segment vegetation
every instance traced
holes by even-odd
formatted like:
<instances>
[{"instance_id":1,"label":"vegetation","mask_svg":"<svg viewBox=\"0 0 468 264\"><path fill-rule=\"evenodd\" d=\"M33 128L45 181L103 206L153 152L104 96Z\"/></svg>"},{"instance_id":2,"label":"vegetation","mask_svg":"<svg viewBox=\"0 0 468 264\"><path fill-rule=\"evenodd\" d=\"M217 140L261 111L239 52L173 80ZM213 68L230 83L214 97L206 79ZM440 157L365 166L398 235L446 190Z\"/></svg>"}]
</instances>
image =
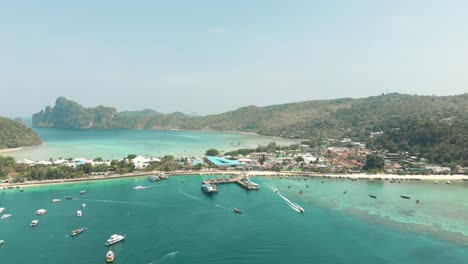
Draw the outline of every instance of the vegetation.
<instances>
[{"instance_id":1,"label":"vegetation","mask_svg":"<svg viewBox=\"0 0 468 264\"><path fill-rule=\"evenodd\" d=\"M16 121L6 118L0 117L0 149L5 148L12 148L37 145L41 143L41 140L37 134L20 122L20 120Z\"/></svg>"},{"instance_id":2,"label":"vegetation","mask_svg":"<svg viewBox=\"0 0 468 264\"><path fill-rule=\"evenodd\" d=\"M206 151L205 155L208 156L219 156L220 152L218 150L214 149L210 149Z\"/></svg>"},{"instance_id":3,"label":"vegetation","mask_svg":"<svg viewBox=\"0 0 468 264\"><path fill-rule=\"evenodd\" d=\"M364 167L364 169L368 171L375 172L382 171L384 168L385 163L383 158L377 155L367 155L366 160Z\"/></svg>"}]
</instances>

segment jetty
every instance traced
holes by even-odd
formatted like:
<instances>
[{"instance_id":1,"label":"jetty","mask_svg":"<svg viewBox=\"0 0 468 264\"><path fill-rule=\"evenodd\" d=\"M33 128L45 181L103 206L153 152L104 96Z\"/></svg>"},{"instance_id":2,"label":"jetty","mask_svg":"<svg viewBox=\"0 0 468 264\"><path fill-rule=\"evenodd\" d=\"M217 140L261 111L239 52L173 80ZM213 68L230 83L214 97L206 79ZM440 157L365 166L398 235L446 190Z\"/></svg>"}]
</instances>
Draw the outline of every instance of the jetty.
<instances>
[{"instance_id":1,"label":"jetty","mask_svg":"<svg viewBox=\"0 0 468 264\"><path fill-rule=\"evenodd\" d=\"M234 183L247 190L257 190L259 189L259 185L251 181L247 174L242 174L238 175L231 175L230 177L226 178L217 178L205 180L202 181L203 184L208 184L216 186L216 185L221 184L225 184Z\"/></svg>"}]
</instances>

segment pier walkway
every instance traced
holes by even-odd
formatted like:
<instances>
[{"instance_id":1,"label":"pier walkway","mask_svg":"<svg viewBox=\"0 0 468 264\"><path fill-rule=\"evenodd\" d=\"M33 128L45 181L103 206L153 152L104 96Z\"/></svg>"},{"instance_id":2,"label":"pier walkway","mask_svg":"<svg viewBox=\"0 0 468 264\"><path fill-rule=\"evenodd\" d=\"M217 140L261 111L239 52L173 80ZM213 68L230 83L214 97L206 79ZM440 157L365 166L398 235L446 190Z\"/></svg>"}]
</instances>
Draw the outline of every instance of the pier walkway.
<instances>
[{"instance_id":1,"label":"pier walkway","mask_svg":"<svg viewBox=\"0 0 468 264\"><path fill-rule=\"evenodd\" d=\"M203 184L210 184L215 186L219 184L223 184L234 183L238 185L247 190L258 190L259 188L258 184L254 183L255 182L250 181L249 177L245 174L240 174L242 175L232 175L228 178L217 178L213 179L205 180L202 181Z\"/></svg>"}]
</instances>

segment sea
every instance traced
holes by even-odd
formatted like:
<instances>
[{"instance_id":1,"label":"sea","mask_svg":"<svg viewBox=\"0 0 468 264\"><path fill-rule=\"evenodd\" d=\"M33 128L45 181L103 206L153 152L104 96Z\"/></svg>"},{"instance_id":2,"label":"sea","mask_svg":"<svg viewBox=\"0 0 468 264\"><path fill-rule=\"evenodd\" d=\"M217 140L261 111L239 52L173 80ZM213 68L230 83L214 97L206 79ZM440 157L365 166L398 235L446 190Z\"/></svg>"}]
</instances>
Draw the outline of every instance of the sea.
<instances>
[{"instance_id":1,"label":"sea","mask_svg":"<svg viewBox=\"0 0 468 264\"><path fill-rule=\"evenodd\" d=\"M125 158L129 153L149 157L160 157L166 155L174 155L178 157L191 156L203 156L207 149L214 148L224 152L241 148L255 148L259 145L266 145L273 141L279 144L288 145L299 141L257 135L253 134L221 132L171 130L131 130L127 129L97 130L42 128L32 128L44 141L40 146L27 147L19 151L14 151L0 154L11 156L17 159L44 160L55 159L80 158L93 159L99 157L107 160Z\"/></svg>"},{"instance_id":2,"label":"sea","mask_svg":"<svg viewBox=\"0 0 468 264\"><path fill-rule=\"evenodd\" d=\"M393 263L436 264L466 264L468 260L468 183L452 181L452 184L435 184L429 181L403 181L399 184L385 181L374 181L321 178L305 178L251 177L261 188L256 191L247 191L234 184L219 185L217 194L208 195L201 191L201 180L216 176L171 176L168 180L152 183L145 177L126 178L55 185L25 187L23 193L18 189L6 189L0 196L0 204L12 217L0 221L0 240L6 240L0 247L0 263L11 264L23 263L36 264L65 263L70 264L105 263L105 256L108 249L104 244L111 234L127 235L124 241L111 247L116 257L114 263L137 264L189 263L196 264L273 263L388 264ZM81 235L69 237L70 231L82 227L87 228ZM82 203L86 204L82 217L75 217ZM42 207L48 213L37 217L34 212ZM29 227L33 219L39 219L38 227ZM305 209L303 214L293 209L298 205ZM241 214L234 213L233 208L241 209ZM402 199L399 195L407 195L411 199ZM52 199L63 199L57 203L52 203ZM73 200L66 200L64 196L71 196ZM80 190L85 190L86 194L80 195ZM142 190L133 188L142 185Z\"/></svg>"}]
</instances>

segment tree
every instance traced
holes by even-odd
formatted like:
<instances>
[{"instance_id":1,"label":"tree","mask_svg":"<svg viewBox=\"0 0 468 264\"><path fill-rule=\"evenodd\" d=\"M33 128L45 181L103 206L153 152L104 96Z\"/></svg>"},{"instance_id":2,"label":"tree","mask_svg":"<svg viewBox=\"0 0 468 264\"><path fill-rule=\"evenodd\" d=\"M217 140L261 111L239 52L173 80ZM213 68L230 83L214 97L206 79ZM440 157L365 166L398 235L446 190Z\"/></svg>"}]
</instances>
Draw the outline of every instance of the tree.
<instances>
[{"instance_id":1,"label":"tree","mask_svg":"<svg viewBox=\"0 0 468 264\"><path fill-rule=\"evenodd\" d=\"M215 149L210 149L206 151L205 155L208 156L217 156L219 155L219 151Z\"/></svg>"},{"instance_id":2,"label":"tree","mask_svg":"<svg viewBox=\"0 0 468 264\"><path fill-rule=\"evenodd\" d=\"M382 170L384 167L385 163L383 158L377 155L367 155L366 160L364 167L365 170Z\"/></svg>"},{"instance_id":3,"label":"tree","mask_svg":"<svg viewBox=\"0 0 468 264\"><path fill-rule=\"evenodd\" d=\"M137 157L137 155L135 154L129 154L127 157L127 159L131 160Z\"/></svg>"},{"instance_id":4,"label":"tree","mask_svg":"<svg viewBox=\"0 0 468 264\"><path fill-rule=\"evenodd\" d=\"M103 158L99 157L96 158L92 161L97 162L103 162Z\"/></svg>"}]
</instances>

